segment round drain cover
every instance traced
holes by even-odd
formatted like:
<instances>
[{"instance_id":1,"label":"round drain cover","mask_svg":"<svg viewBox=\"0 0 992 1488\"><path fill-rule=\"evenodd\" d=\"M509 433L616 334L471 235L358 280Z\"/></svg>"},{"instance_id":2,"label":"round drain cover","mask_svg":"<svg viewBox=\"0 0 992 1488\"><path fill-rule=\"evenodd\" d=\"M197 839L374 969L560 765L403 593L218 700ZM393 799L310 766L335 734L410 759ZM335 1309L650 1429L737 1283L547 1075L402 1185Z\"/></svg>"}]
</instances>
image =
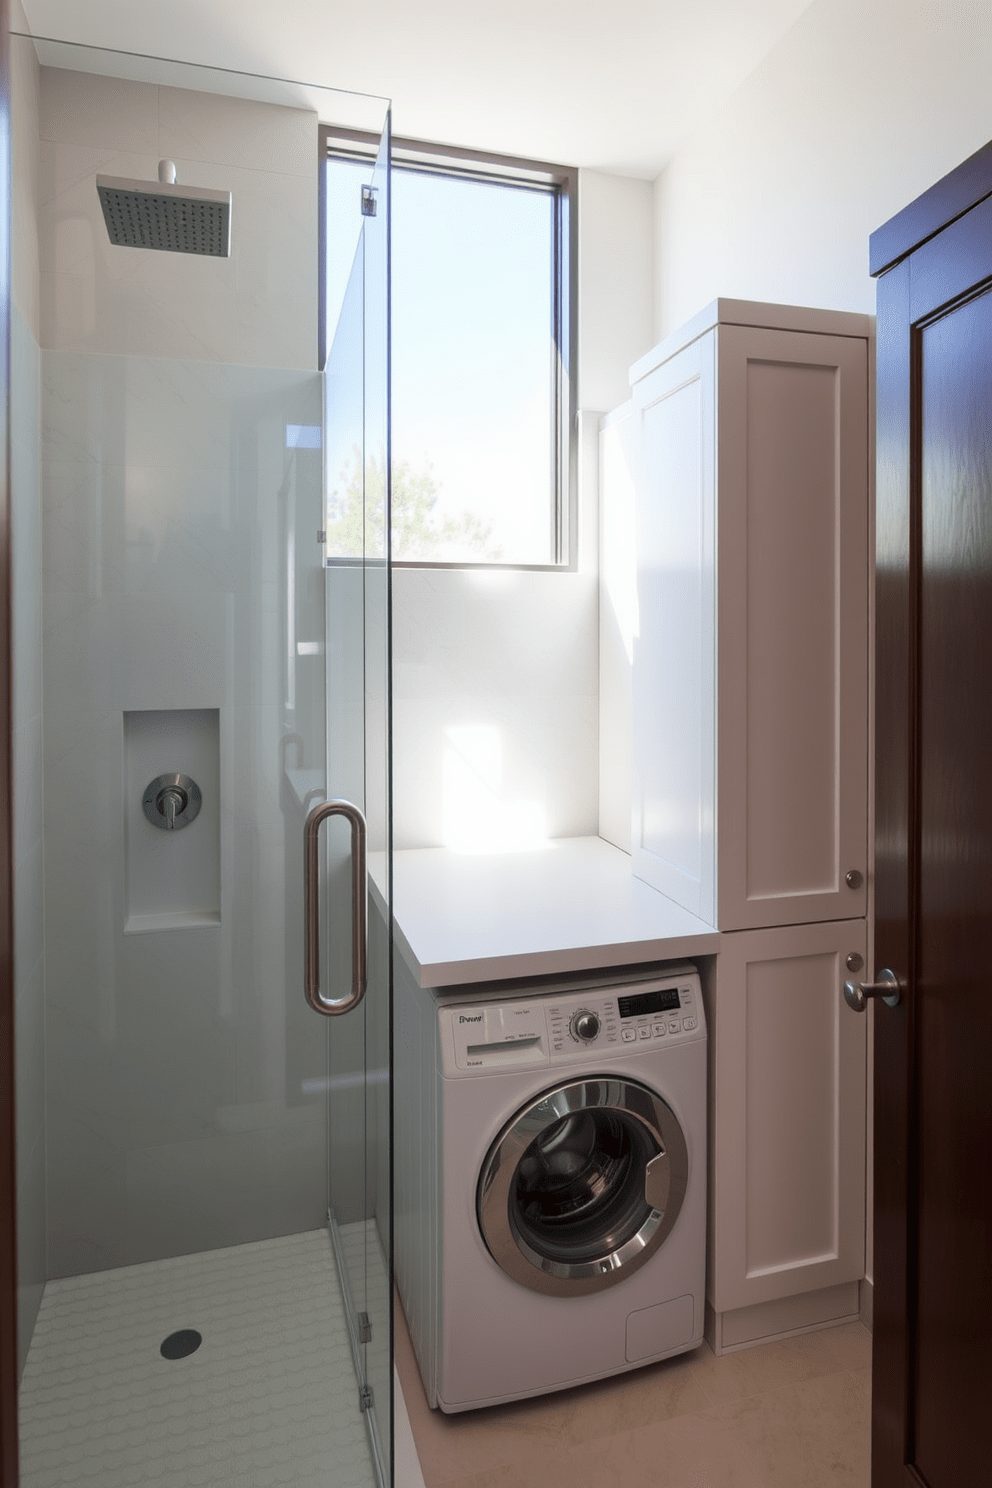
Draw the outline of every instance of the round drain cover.
<instances>
[{"instance_id":1,"label":"round drain cover","mask_svg":"<svg viewBox=\"0 0 992 1488\"><path fill-rule=\"evenodd\" d=\"M170 1334L161 1345L160 1351L163 1357L170 1360L176 1360L184 1358L195 1352L202 1342L202 1335L194 1329L183 1329Z\"/></svg>"}]
</instances>

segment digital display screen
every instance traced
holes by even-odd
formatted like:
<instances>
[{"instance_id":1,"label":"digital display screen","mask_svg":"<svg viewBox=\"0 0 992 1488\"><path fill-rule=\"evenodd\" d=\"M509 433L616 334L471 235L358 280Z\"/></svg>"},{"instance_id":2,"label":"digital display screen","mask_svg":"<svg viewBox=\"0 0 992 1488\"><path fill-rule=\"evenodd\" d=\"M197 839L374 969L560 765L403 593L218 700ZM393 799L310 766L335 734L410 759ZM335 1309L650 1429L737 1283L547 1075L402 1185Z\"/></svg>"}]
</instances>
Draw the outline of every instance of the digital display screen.
<instances>
[{"instance_id":1,"label":"digital display screen","mask_svg":"<svg viewBox=\"0 0 992 1488\"><path fill-rule=\"evenodd\" d=\"M677 1011L680 1006L678 988L666 988L635 995L618 997L619 1012L621 1019L659 1012Z\"/></svg>"}]
</instances>

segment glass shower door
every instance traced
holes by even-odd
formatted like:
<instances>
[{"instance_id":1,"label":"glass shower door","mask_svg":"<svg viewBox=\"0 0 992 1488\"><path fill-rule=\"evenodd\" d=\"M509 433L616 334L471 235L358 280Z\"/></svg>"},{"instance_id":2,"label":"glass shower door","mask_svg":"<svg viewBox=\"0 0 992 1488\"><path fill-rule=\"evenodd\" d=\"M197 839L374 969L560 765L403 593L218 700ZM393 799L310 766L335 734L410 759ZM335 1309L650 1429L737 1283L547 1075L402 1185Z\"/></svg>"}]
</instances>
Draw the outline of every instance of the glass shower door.
<instances>
[{"instance_id":1,"label":"glass shower door","mask_svg":"<svg viewBox=\"0 0 992 1488\"><path fill-rule=\"evenodd\" d=\"M340 378L317 367L317 145L321 124L380 132L386 104L318 87L17 36L14 197L24 225L14 253L14 508L19 696L15 791L21 820L15 905L22 984L17 999L22 1474L34 1488L143 1483L371 1488L391 1482L388 1096L389 940L383 912L372 922L369 993L346 1018L319 1019L304 1000L303 818L325 796L348 796L368 817L370 849L388 862L388 566L386 553L388 146L369 184L377 189L342 330ZM126 178L139 195L158 196L173 159L182 188L233 196L229 254L116 243L104 218L96 175ZM351 986L351 861L347 822L321 827L321 990L334 999ZM358 506L352 555L331 543L338 517L328 508L343 440ZM163 775L190 776L201 795L196 819L144 810L149 784ZM72 273L45 280L43 330L36 323L38 273L71 244ZM340 1289L326 1228L329 1201L341 1257ZM48 200L41 181L72 181Z\"/></svg>"},{"instance_id":2,"label":"glass shower door","mask_svg":"<svg viewBox=\"0 0 992 1488\"><path fill-rule=\"evenodd\" d=\"M351 209L361 221L357 246L324 376L325 513L324 517L327 797L359 807L366 823L368 859L367 988L361 1002L328 1026L328 1220L341 1278L358 1381L358 1393L383 1482L391 1477L391 1209L389 1039L391 995L390 854L390 696L388 502L389 436L389 119L375 161L356 181ZM355 867L351 821L330 816L320 864L326 889L320 909L327 973L325 997L347 1000L356 988L354 907Z\"/></svg>"}]
</instances>

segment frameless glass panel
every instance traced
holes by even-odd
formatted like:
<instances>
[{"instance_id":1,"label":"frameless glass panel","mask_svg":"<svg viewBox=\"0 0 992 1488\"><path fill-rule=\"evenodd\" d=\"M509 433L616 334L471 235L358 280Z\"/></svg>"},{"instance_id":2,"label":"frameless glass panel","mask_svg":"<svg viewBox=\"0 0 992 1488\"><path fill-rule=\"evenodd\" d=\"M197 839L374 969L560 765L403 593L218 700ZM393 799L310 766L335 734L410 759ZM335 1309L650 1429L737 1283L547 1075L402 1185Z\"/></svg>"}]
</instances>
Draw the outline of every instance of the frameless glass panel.
<instances>
[{"instance_id":1,"label":"frameless glass panel","mask_svg":"<svg viewBox=\"0 0 992 1488\"><path fill-rule=\"evenodd\" d=\"M383 1458L392 1458L392 1166L390 1075L392 985L391 794L390 495L390 254L391 188L389 122L388 117L370 187L365 197L365 499L366 511L365 606L365 719L366 808L376 881L369 949L369 990L365 1000L366 1100L366 1251L367 1301L371 1327L366 1359L367 1376Z\"/></svg>"},{"instance_id":2,"label":"frameless glass panel","mask_svg":"<svg viewBox=\"0 0 992 1488\"><path fill-rule=\"evenodd\" d=\"M303 998L303 821L330 788L328 726L355 732L356 801L366 802L364 685L370 592L363 581L330 597L325 562L324 383L317 361L319 126L381 127L386 105L319 88L15 38L14 517L21 571L22 677L38 681L18 702L23 741L15 783L25 832L15 908L26 979L18 994L22 1276L22 1472L36 1488L88 1480L113 1488L138 1467L148 1481L257 1482L260 1461L278 1482L356 1487L389 1478L389 1388L382 1390L376 1446L359 1395L370 1374L363 1343L358 1381L349 1368L349 1277L339 1276L327 1227L329 1154L358 1141L355 1214L365 1272L368 1223L377 1221L363 1150L367 1021L359 1011L348 1034L356 1057L329 1068L328 1047L349 1022L318 1019ZM119 246L108 236L96 175L159 188L161 160L178 163L177 191L231 193L229 256ZM323 966L331 993L351 950L333 919L351 892L340 838L326 829ZM351 409L363 429L368 307L361 282ZM355 1085L358 1127L327 1125L336 1073ZM330 648L357 644L353 693L327 682ZM386 851L389 803L380 796L375 818ZM375 775L380 780L389 739L377 737ZM384 655L386 619L374 633Z\"/></svg>"},{"instance_id":3,"label":"frameless glass panel","mask_svg":"<svg viewBox=\"0 0 992 1488\"><path fill-rule=\"evenodd\" d=\"M325 372L326 603L329 695L327 772L329 793L357 802L366 814L372 879L368 947L368 988L360 1008L331 1027L329 1099L330 1225L339 1257L363 1394L376 1454L387 1476L391 1453L391 1209L389 1043L391 988L389 862L391 824L389 764L390 707L388 503L389 435L389 143L387 126L375 167L358 170L350 177L353 190L336 199L335 242L348 241L359 222L358 242ZM328 839L329 929L335 995L344 995L350 980L349 893L350 850L344 832ZM329 289L329 305L339 297Z\"/></svg>"}]
</instances>

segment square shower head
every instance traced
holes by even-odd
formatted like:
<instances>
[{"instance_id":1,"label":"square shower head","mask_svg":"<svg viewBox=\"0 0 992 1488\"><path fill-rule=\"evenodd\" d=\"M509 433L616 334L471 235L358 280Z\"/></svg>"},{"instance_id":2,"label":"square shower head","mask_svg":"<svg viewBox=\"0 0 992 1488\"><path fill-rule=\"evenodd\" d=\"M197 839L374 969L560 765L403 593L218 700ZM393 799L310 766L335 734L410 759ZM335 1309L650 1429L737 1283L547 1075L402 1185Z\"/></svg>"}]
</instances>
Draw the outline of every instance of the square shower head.
<instances>
[{"instance_id":1,"label":"square shower head","mask_svg":"<svg viewBox=\"0 0 992 1488\"><path fill-rule=\"evenodd\" d=\"M197 187L98 175L96 183L110 240L114 245L223 257L230 255L231 193Z\"/></svg>"}]
</instances>

